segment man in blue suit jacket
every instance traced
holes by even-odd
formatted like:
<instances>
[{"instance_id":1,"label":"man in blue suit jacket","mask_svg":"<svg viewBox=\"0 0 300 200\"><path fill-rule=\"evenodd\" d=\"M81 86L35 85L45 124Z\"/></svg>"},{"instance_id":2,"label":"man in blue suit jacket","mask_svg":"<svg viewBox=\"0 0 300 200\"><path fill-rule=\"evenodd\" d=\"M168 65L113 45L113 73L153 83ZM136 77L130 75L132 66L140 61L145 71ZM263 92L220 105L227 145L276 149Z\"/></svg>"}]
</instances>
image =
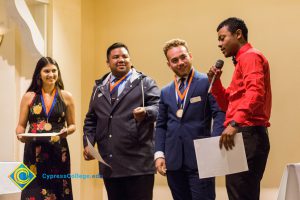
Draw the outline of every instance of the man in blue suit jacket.
<instances>
[{"instance_id":1,"label":"man in blue suit jacket","mask_svg":"<svg viewBox=\"0 0 300 200\"><path fill-rule=\"evenodd\" d=\"M157 171L162 175L166 175L169 187L175 200L187 200L191 199L204 200L210 200L215 199L215 178L199 179L195 152L193 140L206 137L217 136L221 134L223 130L224 114L219 108L214 98L211 94L207 94L209 86L207 75L197 72L192 65L192 56L188 49L186 41L178 39L174 39L167 42L164 47L164 52L167 59L167 64L175 74L174 80L162 89L159 106L159 112L156 126L155 143L155 163ZM212 127L212 118L214 119L213 128Z\"/></svg>"}]
</instances>

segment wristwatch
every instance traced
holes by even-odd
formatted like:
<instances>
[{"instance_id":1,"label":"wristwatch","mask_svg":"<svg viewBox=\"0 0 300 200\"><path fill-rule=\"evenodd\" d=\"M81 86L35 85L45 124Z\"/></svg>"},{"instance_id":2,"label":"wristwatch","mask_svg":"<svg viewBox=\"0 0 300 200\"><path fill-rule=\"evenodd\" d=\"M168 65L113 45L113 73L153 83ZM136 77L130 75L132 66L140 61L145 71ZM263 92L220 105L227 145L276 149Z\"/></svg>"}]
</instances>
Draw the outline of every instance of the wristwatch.
<instances>
[{"instance_id":1,"label":"wristwatch","mask_svg":"<svg viewBox=\"0 0 300 200\"><path fill-rule=\"evenodd\" d=\"M231 122L230 120L230 125L235 128L238 128L239 126L239 125L236 121L232 120Z\"/></svg>"}]
</instances>

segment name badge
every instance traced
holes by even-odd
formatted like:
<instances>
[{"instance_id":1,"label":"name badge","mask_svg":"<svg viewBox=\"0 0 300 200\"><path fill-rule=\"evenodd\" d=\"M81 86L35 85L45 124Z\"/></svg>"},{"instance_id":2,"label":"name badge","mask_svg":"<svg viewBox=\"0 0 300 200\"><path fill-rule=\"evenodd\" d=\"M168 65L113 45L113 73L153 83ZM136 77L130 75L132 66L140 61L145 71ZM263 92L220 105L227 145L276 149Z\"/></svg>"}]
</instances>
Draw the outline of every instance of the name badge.
<instances>
[{"instance_id":1,"label":"name badge","mask_svg":"<svg viewBox=\"0 0 300 200\"><path fill-rule=\"evenodd\" d=\"M201 101L201 97L199 96L195 97L194 97L190 99L190 103L194 103L199 102Z\"/></svg>"}]
</instances>

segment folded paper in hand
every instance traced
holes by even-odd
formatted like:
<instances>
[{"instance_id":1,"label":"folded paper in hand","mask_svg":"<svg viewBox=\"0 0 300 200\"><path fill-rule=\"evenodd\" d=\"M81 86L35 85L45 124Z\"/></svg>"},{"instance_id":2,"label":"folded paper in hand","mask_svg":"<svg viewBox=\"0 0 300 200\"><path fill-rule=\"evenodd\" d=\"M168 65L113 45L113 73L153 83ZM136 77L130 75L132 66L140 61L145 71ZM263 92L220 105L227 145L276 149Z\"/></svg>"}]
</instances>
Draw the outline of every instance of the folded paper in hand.
<instances>
[{"instance_id":1,"label":"folded paper in hand","mask_svg":"<svg viewBox=\"0 0 300 200\"><path fill-rule=\"evenodd\" d=\"M90 154L96 159L100 162L107 166L111 168L111 166L105 162L99 153L93 146L88 139L88 137L86 137L88 145L88 147L87 145Z\"/></svg>"}]
</instances>

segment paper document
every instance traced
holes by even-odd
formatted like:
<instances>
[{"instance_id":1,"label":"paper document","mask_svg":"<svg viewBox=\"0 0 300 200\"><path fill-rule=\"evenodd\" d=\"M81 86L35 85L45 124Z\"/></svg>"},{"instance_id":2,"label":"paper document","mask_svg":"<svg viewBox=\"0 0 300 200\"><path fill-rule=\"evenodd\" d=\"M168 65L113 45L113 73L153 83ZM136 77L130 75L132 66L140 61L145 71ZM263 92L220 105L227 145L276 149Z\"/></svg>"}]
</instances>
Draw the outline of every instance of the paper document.
<instances>
[{"instance_id":1,"label":"paper document","mask_svg":"<svg viewBox=\"0 0 300 200\"><path fill-rule=\"evenodd\" d=\"M86 137L88 145L88 147L87 145L90 154L96 159L100 162L111 168L111 166L106 163L103 159L99 153L93 146L88 139L88 137Z\"/></svg>"},{"instance_id":2,"label":"paper document","mask_svg":"<svg viewBox=\"0 0 300 200\"><path fill-rule=\"evenodd\" d=\"M23 134L19 134L19 136L26 137L47 137L56 136L60 134L61 133L21 133Z\"/></svg>"},{"instance_id":3,"label":"paper document","mask_svg":"<svg viewBox=\"0 0 300 200\"><path fill-rule=\"evenodd\" d=\"M224 175L236 173L249 170L248 169L247 161L246 157L244 145L242 135L241 133L237 133L234 138L235 145L232 149L227 151L224 146L220 150L219 145L220 136L216 137L207 138L194 140L194 144L195 148L199 175L200 178L205 178L219 176L224 176Z\"/></svg>"}]
</instances>

